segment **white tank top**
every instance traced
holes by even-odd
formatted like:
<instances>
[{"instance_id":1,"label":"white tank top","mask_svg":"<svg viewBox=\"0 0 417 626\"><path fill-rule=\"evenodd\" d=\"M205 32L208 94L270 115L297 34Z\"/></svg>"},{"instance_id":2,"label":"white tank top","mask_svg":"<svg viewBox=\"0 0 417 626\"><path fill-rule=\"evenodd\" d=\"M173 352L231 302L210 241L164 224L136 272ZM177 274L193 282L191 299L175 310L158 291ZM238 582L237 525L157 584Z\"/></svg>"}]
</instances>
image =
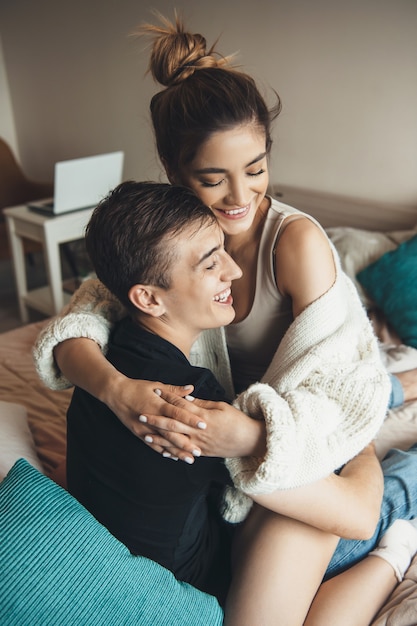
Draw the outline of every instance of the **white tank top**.
<instances>
[{"instance_id":1,"label":"white tank top","mask_svg":"<svg viewBox=\"0 0 417 626\"><path fill-rule=\"evenodd\" d=\"M238 323L229 325L226 329L226 336L236 394L245 389L251 384L261 379L272 359L286 331L293 320L291 297L281 295L276 284L274 262L274 252L276 244L284 219L291 215L301 215L307 217L316 223L314 219L294 208L272 199L265 221L259 248L254 299L251 309L247 317Z\"/></svg>"}]
</instances>

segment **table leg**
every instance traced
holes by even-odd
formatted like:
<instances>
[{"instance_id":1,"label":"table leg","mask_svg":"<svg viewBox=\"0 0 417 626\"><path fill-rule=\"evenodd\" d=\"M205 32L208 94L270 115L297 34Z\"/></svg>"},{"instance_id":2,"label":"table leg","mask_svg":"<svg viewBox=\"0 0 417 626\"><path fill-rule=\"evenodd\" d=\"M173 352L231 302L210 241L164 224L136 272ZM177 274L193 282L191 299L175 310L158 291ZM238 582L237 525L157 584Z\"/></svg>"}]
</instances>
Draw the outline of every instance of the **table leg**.
<instances>
[{"instance_id":1,"label":"table leg","mask_svg":"<svg viewBox=\"0 0 417 626\"><path fill-rule=\"evenodd\" d=\"M63 307L64 302L63 293L62 279L61 264L60 249L55 237L49 233L48 229L45 229L44 234L44 245L46 269L48 276L48 281L51 289L52 303L54 314L60 313Z\"/></svg>"},{"instance_id":2,"label":"table leg","mask_svg":"<svg viewBox=\"0 0 417 626\"><path fill-rule=\"evenodd\" d=\"M8 229L11 248L12 252L14 272L17 292L20 316L23 323L29 323L29 313L24 299L27 294L27 285L26 272L25 257L22 238L16 234L15 227L15 223L13 217L6 216L6 221Z\"/></svg>"}]
</instances>

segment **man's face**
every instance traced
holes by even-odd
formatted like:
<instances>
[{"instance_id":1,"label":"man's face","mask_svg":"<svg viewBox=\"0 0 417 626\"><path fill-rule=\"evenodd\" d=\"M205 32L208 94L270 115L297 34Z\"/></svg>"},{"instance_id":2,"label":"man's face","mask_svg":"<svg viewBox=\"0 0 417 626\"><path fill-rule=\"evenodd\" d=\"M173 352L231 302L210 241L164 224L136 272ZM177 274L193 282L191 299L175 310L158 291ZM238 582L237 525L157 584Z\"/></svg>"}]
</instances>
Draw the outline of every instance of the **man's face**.
<instances>
[{"instance_id":1,"label":"man's face","mask_svg":"<svg viewBox=\"0 0 417 626\"><path fill-rule=\"evenodd\" d=\"M175 242L177 254L171 270L171 288L160 293L166 312L159 318L173 330L176 337L181 334L186 341L192 336L192 342L202 330L228 325L234 318L235 314L231 292L231 281L241 277L242 273L240 269L224 249L224 235L218 223L210 223L197 230L194 224L177 238ZM170 340L178 346L178 339L174 341Z\"/></svg>"}]
</instances>

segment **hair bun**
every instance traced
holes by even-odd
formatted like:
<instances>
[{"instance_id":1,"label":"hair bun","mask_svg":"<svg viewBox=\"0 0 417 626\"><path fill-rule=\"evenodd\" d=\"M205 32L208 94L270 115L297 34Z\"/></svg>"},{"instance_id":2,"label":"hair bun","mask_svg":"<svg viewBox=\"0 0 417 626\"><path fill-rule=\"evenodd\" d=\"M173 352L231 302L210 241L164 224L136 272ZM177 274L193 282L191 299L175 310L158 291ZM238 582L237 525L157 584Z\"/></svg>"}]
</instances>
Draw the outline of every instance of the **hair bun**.
<instances>
[{"instance_id":1,"label":"hair bun","mask_svg":"<svg viewBox=\"0 0 417 626\"><path fill-rule=\"evenodd\" d=\"M176 14L175 19L175 24L171 22L165 17L158 13L162 26L157 26L145 23L141 28L139 33L149 35L153 38L149 69L154 79L162 85L167 87L186 79L199 69L219 67L224 65L229 61L214 51L214 46L208 50L205 37L200 34L192 34L185 31L183 22Z\"/></svg>"}]
</instances>

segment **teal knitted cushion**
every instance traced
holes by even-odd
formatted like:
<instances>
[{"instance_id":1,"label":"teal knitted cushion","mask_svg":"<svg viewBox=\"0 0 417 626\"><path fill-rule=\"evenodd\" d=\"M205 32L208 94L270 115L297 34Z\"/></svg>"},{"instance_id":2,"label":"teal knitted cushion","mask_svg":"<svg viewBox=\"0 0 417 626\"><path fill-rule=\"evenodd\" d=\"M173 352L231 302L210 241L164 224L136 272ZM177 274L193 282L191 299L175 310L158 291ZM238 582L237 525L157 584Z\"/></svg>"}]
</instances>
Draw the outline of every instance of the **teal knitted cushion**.
<instances>
[{"instance_id":1,"label":"teal knitted cushion","mask_svg":"<svg viewBox=\"0 0 417 626\"><path fill-rule=\"evenodd\" d=\"M386 253L376 261L358 273L357 278L372 299L384 313L386 317L404 344L417 348L417 235L398 246L395 250Z\"/></svg>"},{"instance_id":2,"label":"teal knitted cushion","mask_svg":"<svg viewBox=\"0 0 417 626\"><path fill-rule=\"evenodd\" d=\"M105 626L194 626L201 625L220 626L223 622L223 613L216 599L184 583L178 582L168 570L148 559L131 555L127 548L117 540L83 507L69 494L21 458L13 467L0 485L0 623L9 626L55 626L60 625Z\"/></svg>"}]
</instances>

